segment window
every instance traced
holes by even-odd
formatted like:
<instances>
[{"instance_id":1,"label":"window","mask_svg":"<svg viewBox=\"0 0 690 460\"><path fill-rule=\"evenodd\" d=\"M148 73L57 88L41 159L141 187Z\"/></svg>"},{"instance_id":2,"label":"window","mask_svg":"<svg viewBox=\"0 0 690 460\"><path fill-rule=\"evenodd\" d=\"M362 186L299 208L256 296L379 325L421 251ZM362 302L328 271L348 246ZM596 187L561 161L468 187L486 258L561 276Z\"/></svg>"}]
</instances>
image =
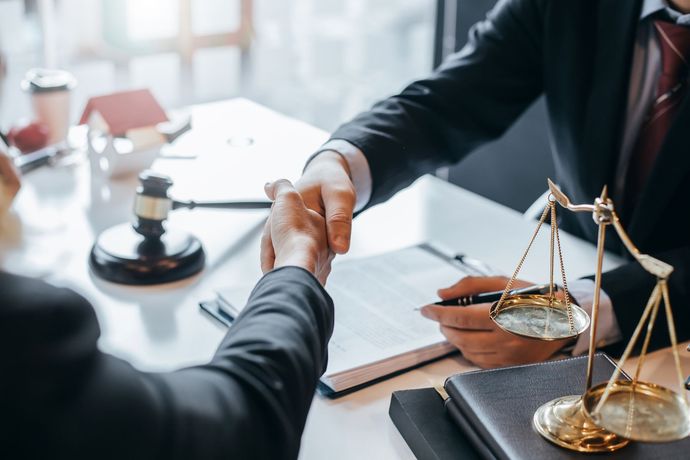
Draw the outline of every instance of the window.
<instances>
[{"instance_id":1,"label":"window","mask_svg":"<svg viewBox=\"0 0 690 460\"><path fill-rule=\"evenodd\" d=\"M7 73L0 87L0 127L6 129L20 117L29 115L29 99L19 91L19 83L27 69L37 66L55 66L72 71L80 82L73 96L73 120L89 96L126 88L149 86L166 108L238 96L248 97L279 111L329 129L381 98L401 89L404 84L428 72L432 64L436 0L60 0L0 0L0 49L7 63Z\"/></svg>"}]
</instances>

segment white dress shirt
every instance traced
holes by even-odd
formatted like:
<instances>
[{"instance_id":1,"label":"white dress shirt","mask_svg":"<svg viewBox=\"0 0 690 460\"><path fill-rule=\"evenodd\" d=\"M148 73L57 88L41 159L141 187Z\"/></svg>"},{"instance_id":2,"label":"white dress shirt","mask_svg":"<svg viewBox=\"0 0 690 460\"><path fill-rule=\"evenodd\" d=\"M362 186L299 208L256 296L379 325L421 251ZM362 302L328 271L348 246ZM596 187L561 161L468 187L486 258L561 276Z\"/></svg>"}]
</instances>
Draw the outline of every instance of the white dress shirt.
<instances>
[{"instance_id":1,"label":"white dress shirt","mask_svg":"<svg viewBox=\"0 0 690 460\"><path fill-rule=\"evenodd\" d=\"M656 88L661 66L661 55L658 39L653 29L652 16L658 14L665 15L667 19L682 25L690 25L690 14L682 14L672 9L666 0L644 0L641 11L634 47L629 86L629 92L622 144L617 169L614 197L617 201L622 198L629 159L636 141L639 129L656 95ZM356 193L356 211L363 209L369 201L372 193L372 179L369 164L363 152L354 145L343 139L331 139L316 152L333 151L343 156L348 163ZM620 341L622 337L613 309L611 301L607 294L602 289L600 301L597 348ZM569 290L580 306L591 315L594 286L593 280L581 279L570 283ZM591 328L578 337L572 351L575 355L587 353Z\"/></svg>"}]
</instances>

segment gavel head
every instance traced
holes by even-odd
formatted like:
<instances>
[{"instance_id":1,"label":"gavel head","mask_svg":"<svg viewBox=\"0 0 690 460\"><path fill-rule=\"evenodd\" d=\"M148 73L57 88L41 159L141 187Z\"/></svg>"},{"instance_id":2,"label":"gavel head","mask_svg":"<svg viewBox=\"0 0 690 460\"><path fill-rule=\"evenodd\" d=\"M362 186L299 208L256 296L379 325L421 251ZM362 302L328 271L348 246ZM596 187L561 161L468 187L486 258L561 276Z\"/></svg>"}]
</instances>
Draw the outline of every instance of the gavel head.
<instances>
[{"instance_id":1,"label":"gavel head","mask_svg":"<svg viewBox=\"0 0 690 460\"><path fill-rule=\"evenodd\" d=\"M174 201L168 195L168 190L174 184L169 177L149 171L144 171L139 176L140 185L137 189L134 204L135 220L131 226L127 223L122 223L105 230L97 237L89 257L89 264L96 275L104 279L118 283L134 285L146 285L164 283L187 278L201 271L205 264L205 253L199 239L185 231L173 227L166 232L164 225L169 213L174 207Z\"/></svg>"},{"instance_id":2,"label":"gavel head","mask_svg":"<svg viewBox=\"0 0 690 460\"><path fill-rule=\"evenodd\" d=\"M171 178L165 175L159 174L149 170L144 170L139 176L140 185L138 186L134 203L134 210L135 220L132 226L136 232L148 239L158 239L166 232L163 224L172 208L173 201L168 195L168 190L173 184Z\"/></svg>"}]
</instances>

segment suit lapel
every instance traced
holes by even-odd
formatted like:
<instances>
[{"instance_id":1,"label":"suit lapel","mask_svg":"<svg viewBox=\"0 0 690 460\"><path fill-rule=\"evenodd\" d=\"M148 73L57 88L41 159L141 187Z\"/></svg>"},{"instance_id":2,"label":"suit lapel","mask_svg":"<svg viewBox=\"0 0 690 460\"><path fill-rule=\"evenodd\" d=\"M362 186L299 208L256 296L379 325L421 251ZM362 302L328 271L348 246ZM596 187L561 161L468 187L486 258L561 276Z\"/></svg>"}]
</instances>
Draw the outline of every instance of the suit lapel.
<instances>
[{"instance_id":1,"label":"suit lapel","mask_svg":"<svg viewBox=\"0 0 690 460\"><path fill-rule=\"evenodd\" d=\"M583 148L584 161L580 162L582 169L579 173L589 198L598 196L604 184L612 185L613 174L619 154L624 123L634 39L636 34L642 0L631 1L601 0L598 8L592 80L592 88L587 103Z\"/></svg>"},{"instance_id":2,"label":"suit lapel","mask_svg":"<svg viewBox=\"0 0 690 460\"><path fill-rule=\"evenodd\" d=\"M642 242L647 239L666 209L673 196L690 170L690 147L688 143L688 128L690 124L690 93L688 93L682 102L675 120L668 133L657 158L648 180L641 194L640 199L633 212L629 229L629 233L633 239ZM678 210L684 212L687 210Z\"/></svg>"}]
</instances>

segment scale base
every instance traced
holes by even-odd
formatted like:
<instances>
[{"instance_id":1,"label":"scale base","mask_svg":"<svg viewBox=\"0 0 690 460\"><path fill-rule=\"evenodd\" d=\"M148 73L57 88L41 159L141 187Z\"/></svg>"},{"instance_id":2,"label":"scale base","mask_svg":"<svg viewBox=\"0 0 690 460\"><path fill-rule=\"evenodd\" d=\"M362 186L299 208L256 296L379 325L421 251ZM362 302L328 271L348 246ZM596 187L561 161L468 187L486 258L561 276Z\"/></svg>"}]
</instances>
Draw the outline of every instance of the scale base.
<instances>
[{"instance_id":1,"label":"scale base","mask_svg":"<svg viewBox=\"0 0 690 460\"><path fill-rule=\"evenodd\" d=\"M205 262L205 255L200 241L192 235L183 231L172 229L163 234L160 239L146 239L135 231L130 224L125 223L107 229L97 239L91 251L89 261L92 271L99 277L116 283L132 285L149 285L166 283L191 277L203 269Z\"/></svg>"},{"instance_id":2,"label":"scale base","mask_svg":"<svg viewBox=\"0 0 690 460\"><path fill-rule=\"evenodd\" d=\"M587 418L583 410L583 399L579 394L557 398L541 406L534 414L533 423L537 431L545 438L558 446L579 452L590 453L612 452L626 446L630 441L595 425Z\"/></svg>"}]
</instances>

